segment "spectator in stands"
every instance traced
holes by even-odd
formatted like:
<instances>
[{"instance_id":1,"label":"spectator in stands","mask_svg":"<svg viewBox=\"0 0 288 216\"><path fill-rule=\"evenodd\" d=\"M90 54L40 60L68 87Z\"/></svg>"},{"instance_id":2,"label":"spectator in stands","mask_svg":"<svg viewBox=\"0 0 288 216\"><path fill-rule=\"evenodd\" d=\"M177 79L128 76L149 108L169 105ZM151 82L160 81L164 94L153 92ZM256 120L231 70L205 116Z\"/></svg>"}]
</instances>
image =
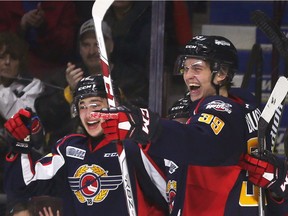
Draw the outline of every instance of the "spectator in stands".
<instances>
[{"instance_id":1,"label":"spectator in stands","mask_svg":"<svg viewBox=\"0 0 288 216\"><path fill-rule=\"evenodd\" d=\"M69 85L69 91L74 91L75 88L80 79L81 79L85 76L100 74L102 74L102 69L100 63L100 58L99 53L95 31L94 23L93 19L89 19L89 20L83 23L80 29L78 38L79 44L79 52L81 59L81 61L75 64L68 62L66 70L66 79ZM114 46L110 27L108 26L106 22L103 22L102 25L104 39L106 47L107 54L109 58Z\"/></svg>"},{"instance_id":2,"label":"spectator in stands","mask_svg":"<svg viewBox=\"0 0 288 216\"><path fill-rule=\"evenodd\" d=\"M36 79L37 78L32 79L27 72L27 60L28 46L25 41L18 37L16 34L7 32L1 32L0 35L0 104L0 141L1 146L0 150L1 160L3 159L8 149L6 136L3 126L7 119L14 115L21 108L29 107L35 112L34 103L35 100L43 90L43 85L40 80ZM2 175L2 164L0 160L0 183L2 183L3 176ZM1 186L0 191L3 191Z\"/></svg>"},{"instance_id":3,"label":"spectator in stands","mask_svg":"<svg viewBox=\"0 0 288 216\"><path fill-rule=\"evenodd\" d=\"M0 1L0 32L5 31L11 31L16 33L26 39L29 44L29 63L28 67L32 75L38 78L44 79L54 73L63 71L63 64L74 54L77 31L78 20L76 13L74 2L70 1L58 1L54 2L48 1Z\"/></svg>"},{"instance_id":4,"label":"spectator in stands","mask_svg":"<svg viewBox=\"0 0 288 216\"><path fill-rule=\"evenodd\" d=\"M27 59L27 44L14 33L10 33L2 32L0 35L0 95L1 99L0 104L0 116L6 120L14 114L21 108L30 107L34 112L34 102L38 95L42 92L43 88L41 81L35 78L33 79L28 77L27 68L26 69Z\"/></svg>"},{"instance_id":5,"label":"spectator in stands","mask_svg":"<svg viewBox=\"0 0 288 216\"><path fill-rule=\"evenodd\" d=\"M63 215L62 210L62 201L60 198L49 196L37 196L29 199L24 199L16 201L13 203L9 203L7 208L6 215L7 216L55 216L59 216Z\"/></svg>"}]
</instances>

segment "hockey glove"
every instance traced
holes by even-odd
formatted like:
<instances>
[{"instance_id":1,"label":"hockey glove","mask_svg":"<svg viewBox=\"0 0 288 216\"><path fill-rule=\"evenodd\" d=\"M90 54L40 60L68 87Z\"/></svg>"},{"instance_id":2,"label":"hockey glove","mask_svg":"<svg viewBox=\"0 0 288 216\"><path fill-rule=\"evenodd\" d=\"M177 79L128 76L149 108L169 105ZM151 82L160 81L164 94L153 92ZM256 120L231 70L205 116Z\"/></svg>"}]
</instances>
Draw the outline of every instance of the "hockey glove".
<instances>
[{"instance_id":1,"label":"hockey glove","mask_svg":"<svg viewBox=\"0 0 288 216\"><path fill-rule=\"evenodd\" d=\"M110 108L101 110L101 118L105 120L101 125L104 131L104 133L109 141L116 140L123 140L129 138L133 139L133 140L142 144L146 144L153 139L159 131L159 121L160 117L155 113L152 112L148 109L142 108L138 108L134 107L130 109L126 107L122 106L123 107Z\"/></svg>"},{"instance_id":2,"label":"hockey glove","mask_svg":"<svg viewBox=\"0 0 288 216\"><path fill-rule=\"evenodd\" d=\"M270 191L275 193L279 197L283 198L288 196L288 187L285 187L288 185L287 166L286 161L282 161L281 159L274 155L270 151L265 150L260 160L259 154L257 150L252 153L252 155L246 154L240 162L240 166L244 169L248 171L248 179L254 184L261 187L270 189Z\"/></svg>"},{"instance_id":3,"label":"hockey glove","mask_svg":"<svg viewBox=\"0 0 288 216\"><path fill-rule=\"evenodd\" d=\"M20 109L17 113L7 120L4 126L7 131L7 139L12 147L12 151L16 153L29 153L32 147L39 149L44 141L44 131L38 116L35 115L29 107L25 109Z\"/></svg>"}]
</instances>

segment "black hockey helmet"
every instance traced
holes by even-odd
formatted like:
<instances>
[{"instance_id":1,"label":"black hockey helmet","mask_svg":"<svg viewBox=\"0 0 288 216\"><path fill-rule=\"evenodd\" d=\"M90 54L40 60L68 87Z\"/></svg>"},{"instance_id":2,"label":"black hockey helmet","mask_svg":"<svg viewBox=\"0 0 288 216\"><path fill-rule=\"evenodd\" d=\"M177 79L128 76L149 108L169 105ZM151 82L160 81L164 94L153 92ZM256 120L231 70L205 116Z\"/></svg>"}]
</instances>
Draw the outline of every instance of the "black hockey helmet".
<instances>
[{"instance_id":1,"label":"black hockey helmet","mask_svg":"<svg viewBox=\"0 0 288 216\"><path fill-rule=\"evenodd\" d=\"M190 100L189 93L182 98L181 98L175 102L174 103L169 109L168 111L168 115L167 117L171 120L178 118L189 118L190 114L189 109L189 104Z\"/></svg>"},{"instance_id":2,"label":"black hockey helmet","mask_svg":"<svg viewBox=\"0 0 288 216\"><path fill-rule=\"evenodd\" d=\"M103 77L102 75L93 75L91 76L85 77L83 78L79 81L73 94L73 100L74 110L72 111L77 111L78 114L78 106L79 100L89 97L98 96L104 98L106 98L106 94L104 82Z\"/></svg>"},{"instance_id":3,"label":"black hockey helmet","mask_svg":"<svg viewBox=\"0 0 288 216\"><path fill-rule=\"evenodd\" d=\"M228 84L232 82L234 75L238 68L238 60L237 51L235 47L230 40L224 37L220 36L211 36L199 35L193 37L185 46L182 54L178 58L176 62L175 72L179 74L179 72L182 73L184 60L189 57L193 57L201 59L209 62L212 73L218 72L222 66L228 66L228 76L226 80Z\"/></svg>"}]
</instances>

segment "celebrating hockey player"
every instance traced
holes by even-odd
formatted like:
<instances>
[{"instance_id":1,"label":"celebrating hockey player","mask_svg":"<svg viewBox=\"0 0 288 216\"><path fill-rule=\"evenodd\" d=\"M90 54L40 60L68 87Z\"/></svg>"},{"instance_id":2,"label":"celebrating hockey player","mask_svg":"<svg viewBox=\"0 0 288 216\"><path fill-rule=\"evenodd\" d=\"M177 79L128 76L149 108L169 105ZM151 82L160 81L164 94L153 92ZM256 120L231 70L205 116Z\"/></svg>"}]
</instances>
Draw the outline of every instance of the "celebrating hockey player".
<instances>
[{"instance_id":1,"label":"celebrating hockey player","mask_svg":"<svg viewBox=\"0 0 288 216\"><path fill-rule=\"evenodd\" d=\"M33 118L32 112L22 109L5 123L5 127L15 139L12 145L12 151L6 156L7 166L5 174L5 189L9 200L21 197L27 197L46 192L51 192L54 187L61 186L61 194L63 198L64 208L64 215L70 216L75 215L94 215L114 215L125 216L129 215L126 204L127 199L131 199L133 193L135 214L142 216L160 216L165 214L167 206L167 202L165 199L165 181L158 171L160 167L155 167L156 164L150 164L148 159L146 158L144 167L140 154L145 158L145 152L140 153L140 149L137 145L127 142L126 155L130 174L130 178L132 189L128 188L130 192L129 197L126 197L124 192L122 175L118 158L117 148L123 148L119 143L111 142L105 139L101 125L101 120L93 115L95 111L108 107L104 83L102 75L96 75L81 79L76 88L74 95L74 101L80 121L86 133L84 134L74 134L68 135L58 141L53 147L51 153L46 155L38 161L33 161L33 142L30 142L28 138L37 135L36 126L30 124ZM148 165L154 176L155 177L159 187L150 182L150 178L145 169ZM159 191L164 188L163 196Z\"/></svg>"},{"instance_id":2,"label":"celebrating hockey player","mask_svg":"<svg viewBox=\"0 0 288 216\"><path fill-rule=\"evenodd\" d=\"M190 94L191 103L190 118L186 125L175 121L162 119L156 114L147 109L141 109L121 107L102 110L101 114L103 118L118 113L101 124L107 139L116 140L133 139L143 144L150 154L156 155L165 159L167 168L167 187L166 191L169 202L170 215L177 215L188 216L195 215L199 216L224 215L232 216L237 215L254 216L258 214L258 188L248 181L245 170L241 169L239 162L243 155L250 152L257 144L257 124L260 112L256 105L253 95L241 89L231 88L233 76L237 70L238 64L237 50L229 40L220 36L210 36L200 35L194 37L188 42L178 60L178 71L183 74L183 78ZM267 202L274 202L269 198Z\"/></svg>"}]
</instances>

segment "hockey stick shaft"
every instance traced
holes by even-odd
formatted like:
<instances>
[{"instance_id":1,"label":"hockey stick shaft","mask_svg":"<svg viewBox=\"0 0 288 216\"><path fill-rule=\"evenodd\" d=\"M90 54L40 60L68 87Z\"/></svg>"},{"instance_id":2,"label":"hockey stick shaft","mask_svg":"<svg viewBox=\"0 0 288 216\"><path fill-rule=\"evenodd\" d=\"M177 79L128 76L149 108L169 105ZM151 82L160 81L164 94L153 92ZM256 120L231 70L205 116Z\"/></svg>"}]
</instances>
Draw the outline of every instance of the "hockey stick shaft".
<instances>
[{"instance_id":1,"label":"hockey stick shaft","mask_svg":"<svg viewBox=\"0 0 288 216\"><path fill-rule=\"evenodd\" d=\"M103 72L103 76L109 107L116 107L116 101L114 95L111 76L110 73L109 63L106 50L104 38L102 30L102 22L105 14L114 1L115 0L96 0L93 5L92 12L95 28L99 49L100 55L100 59ZM123 150L120 152L118 152L119 156L119 161L122 173L123 185L126 197L127 207L130 216L136 216L137 214L135 207L135 203L132 190L128 169L128 165L127 165L125 149L123 144Z\"/></svg>"},{"instance_id":2,"label":"hockey stick shaft","mask_svg":"<svg viewBox=\"0 0 288 216\"><path fill-rule=\"evenodd\" d=\"M262 156L264 151L266 148L266 142L265 137L267 128L278 107L285 98L287 94L288 90L288 82L287 78L282 76L278 80L263 110L259 119L258 126L258 146L260 154L260 156ZM260 188L259 193L259 214L260 216L264 216L265 214L265 199L264 192L263 188Z\"/></svg>"},{"instance_id":3,"label":"hockey stick shaft","mask_svg":"<svg viewBox=\"0 0 288 216\"><path fill-rule=\"evenodd\" d=\"M257 105L260 107L262 99L262 83L263 63L262 47L258 44L254 44L252 48L251 53L247 67L247 69L243 77L242 83L241 84L241 88L248 88L248 85L250 80L253 73L254 71L255 75L255 96L257 100Z\"/></svg>"}]
</instances>

